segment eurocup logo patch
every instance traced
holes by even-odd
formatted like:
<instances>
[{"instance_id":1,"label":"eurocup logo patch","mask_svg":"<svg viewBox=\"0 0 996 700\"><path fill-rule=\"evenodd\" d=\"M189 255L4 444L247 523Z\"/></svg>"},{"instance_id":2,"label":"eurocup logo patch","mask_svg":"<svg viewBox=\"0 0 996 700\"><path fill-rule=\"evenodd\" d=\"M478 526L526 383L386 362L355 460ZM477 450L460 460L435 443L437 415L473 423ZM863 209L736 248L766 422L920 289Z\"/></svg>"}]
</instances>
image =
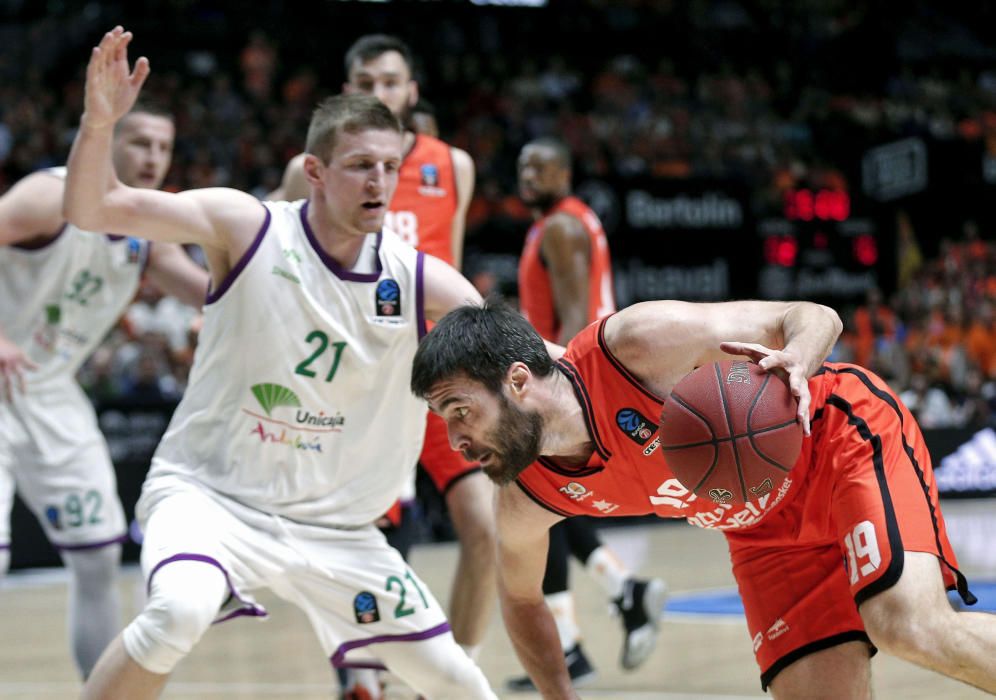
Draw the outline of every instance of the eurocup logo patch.
<instances>
[{"instance_id":1,"label":"eurocup logo patch","mask_svg":"<svg viewBox=\"0 0 996 700\"><path fill-rule=\"evenodd\" d=\"M136 264L140 261L141 248L141 244L139 240L129 236L127 240L128 250L128 256L127 260L129 264Z\"/></svg>"},{"instance_id":2,"label":"eurocup logo patch","mask_svg":"<svg viewBox=\"0 0 996 700\"><path fill-rule=\"evenodd\" d=\"M371 592L363 591L356 595L353 604L355 618L358 624L367 624L377 622L380 620L379 610L376 598Z\"/></svg>"},{"instance_id":3,"label":"eurocup logo patch","mask_svg":"<svg viewBox=\"0 0 996 700\"><path fill-rule=\"evenodd\" d=\"M392 317L401 315L401 298L400 287L396 281L388 278L380 281L377 286L376 291L376 315L384 317Z\"/></svg>"},{"instance_id":4,"label":"eurocup logo patch","mask_svg":"<svg viewBox=\"0 0 996 700\"><path fill-rule=\"evenodd\" d=\"M423 164L420 169L422 186L435 187L439 184L439 172L437 167L433 164Z\"/></svg>"},{"instance_id":5,"label":"eurocup logo patch","mask_svg":"<svg viewBox=\"0 0 996 700\"><path fill-rule=\"evenodd\" d=\"M616 415L617 426L631 439L639 445L644 446L658 429L657 425L649 420L635 409L631 408L622 408Z\"/></svg>"}]
</instances>

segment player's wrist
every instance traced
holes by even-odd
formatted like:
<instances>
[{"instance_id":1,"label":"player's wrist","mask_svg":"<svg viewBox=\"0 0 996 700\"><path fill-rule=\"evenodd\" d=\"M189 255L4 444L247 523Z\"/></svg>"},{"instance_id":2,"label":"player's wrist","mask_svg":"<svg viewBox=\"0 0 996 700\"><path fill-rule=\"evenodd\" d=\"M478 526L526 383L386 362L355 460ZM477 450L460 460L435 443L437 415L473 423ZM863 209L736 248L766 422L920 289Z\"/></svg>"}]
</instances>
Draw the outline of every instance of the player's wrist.
<instances>
[{"instance_id":1,"label":"player's wrist","mask_svg":"<svg viewBox=\"0 0 996 700\"><path fill-rule=\"evenodd\" d=\"M112 130L117 120L105 118L97 117L86 112L81 115L80 124L80 130L90 132L104 132Z\"/></svg>"}]
</instances>

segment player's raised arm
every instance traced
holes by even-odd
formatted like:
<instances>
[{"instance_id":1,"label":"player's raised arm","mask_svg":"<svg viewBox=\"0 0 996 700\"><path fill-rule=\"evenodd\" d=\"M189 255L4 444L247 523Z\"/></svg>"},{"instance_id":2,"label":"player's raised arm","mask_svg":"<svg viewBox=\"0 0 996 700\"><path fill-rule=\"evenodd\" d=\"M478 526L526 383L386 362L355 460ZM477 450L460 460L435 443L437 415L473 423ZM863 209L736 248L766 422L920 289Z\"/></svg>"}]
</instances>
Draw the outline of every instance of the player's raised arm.
<instances>
[{"instance_id":1,"label":"player's raised arm","mask_svg":"<svg viewBox=\"0 0 996 700\"><path fill-rule=\"evenodd\" d=\"M126 50L133 36L119 26L104 35L99 45L93 49L86 73L85 108L69 159L63 210L67 220L85 230L137 235L154 240L178 242L193 242L215 250L229 250L237 239L248 237L262 224L265 213L253 196L230 189L207 189L174 194L125 186L116 176L110 156L115 125L132 107L150 70L145 56L138 59L131 71Z\"/></svg>"}]
</instances>

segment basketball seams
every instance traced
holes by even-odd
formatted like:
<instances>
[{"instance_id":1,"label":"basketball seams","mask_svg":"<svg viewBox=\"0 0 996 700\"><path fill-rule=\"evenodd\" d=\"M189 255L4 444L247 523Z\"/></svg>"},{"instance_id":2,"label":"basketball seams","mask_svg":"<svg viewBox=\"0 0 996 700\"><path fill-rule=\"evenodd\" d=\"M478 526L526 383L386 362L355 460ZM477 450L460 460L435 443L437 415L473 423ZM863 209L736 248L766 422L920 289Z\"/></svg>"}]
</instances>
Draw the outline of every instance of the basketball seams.
<instances>
[{"instance_id":1,"label":"basketball seams","mask_svg":"<svg viewBox=\"0 0 996 700\"><path fill-rule=\"evenodd\" d=\"M789 473L793 465L785 466L768 457L761 449L755 441L754 436L761 433L783 428L795 424L795 420L776 426L771 426L763 431L761 430L755 432L752 428L752 422L754 410L760 401L772 377L771 373L766 373L764 381L758 391L755 392L754 398L748 411L746 419L747 423L746 427L747 429L746 436L752 449L759 457L772 466L785 473Z\"/></svg>"},{"instance_id":2,"label":"basketball seams","mask_svg":"<svg viewBox=\"0 0 996 700\"><path fill-rule=\"evenodd\" d=\"M728 431L731 436L736 433L723 381L721 367L721 363L714 363L715 374L721 400L728 427ZM743 500L746 502L748 499L746 486L739 451L735 440L731 440L731 446L737 470L737 475L741 490ZM697 489L702 485L701 483L695 488Z\"/></svg>"},{"instance_id":3,"label":"basketball seams","mask_svg":"<svg viewBox=\"0 0 996 700\"><path fill-rule=\"evenodd\" d=\"M695 416L705 425L713 439L701 443L700 446L711 444L713 448L713 457L712 462L699 483L691 491L696 491L710 476L718 464L719 447L716 434L710 421L701 413L675 392L671 392L671 397L675 403L682 407ZM662 450L668 449L662 445Z\"/></svg>"}]
</instances>

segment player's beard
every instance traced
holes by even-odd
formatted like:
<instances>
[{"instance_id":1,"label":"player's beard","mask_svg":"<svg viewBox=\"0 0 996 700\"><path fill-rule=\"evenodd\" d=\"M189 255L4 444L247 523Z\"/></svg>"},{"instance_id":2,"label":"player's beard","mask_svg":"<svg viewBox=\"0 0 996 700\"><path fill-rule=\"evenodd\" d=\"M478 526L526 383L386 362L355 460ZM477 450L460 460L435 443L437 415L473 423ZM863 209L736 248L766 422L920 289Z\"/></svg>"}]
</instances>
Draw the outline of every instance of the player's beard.
<instances>
[{"instance_id":1,"label":"player's beard","mask_svg":"<svg viewBox=\"0 0 996 700\"><path fill-rule=\"evenodd\" d=\"M503 486L514 481L523 470L538 459L542 431L542 419L538 413L523 411L512 405L503 394L499 394L500 404L500 413L496 428L487 440L493 447L493 458L490 464L482 467L486 475L499 486Z\"/></svg>"},{"instance_id":2,"label":"player's beard","mask_svg":"<svg viewBox=\"0 0 996 700\"><path fill-rule=\"evenodd\" d=\"M525 204L532 209L545 213L552 209L560 199L557 194L546 192L534 192L533 197L529 201L523 200Z\"/></svg>"}]
</instances>

